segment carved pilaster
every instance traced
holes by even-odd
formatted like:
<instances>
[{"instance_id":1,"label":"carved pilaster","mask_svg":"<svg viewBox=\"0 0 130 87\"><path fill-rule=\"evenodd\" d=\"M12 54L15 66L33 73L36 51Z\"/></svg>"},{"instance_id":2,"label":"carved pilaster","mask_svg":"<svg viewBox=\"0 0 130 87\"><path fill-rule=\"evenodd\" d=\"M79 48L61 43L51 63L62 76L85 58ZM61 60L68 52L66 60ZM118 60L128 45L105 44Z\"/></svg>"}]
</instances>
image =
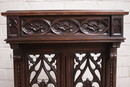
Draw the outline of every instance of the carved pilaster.
<instances>
[{"instance_id":1,"label":"carved pilaster","mask_svg":"<svg viewBox=\"0 0 130 87\"><path fill-rule=\"evenodd\" d=\"M110 61L109 59L110 64L109 62L110 66L109 64L110 70L110 87L116 87L116 72L117 58L117 48L119 48L120 44L121 43L113 43L111 48L110 51Z\"/></svg>"},{"instance_id":2,"label":"carved pilaster","mask_svg":"<svg viewBox=\"0 0 130 87\"><path fill-rule=\"evenodd\" d=\"M21 69L22 71L21 66L21 52L20 48L18 44L11 44L11 48L13 49L13 53L14 67L14 80L16 81L15 86L16 87L22 87L21 84L21 72L22 74Z\"/></svg>"}]
</instances>

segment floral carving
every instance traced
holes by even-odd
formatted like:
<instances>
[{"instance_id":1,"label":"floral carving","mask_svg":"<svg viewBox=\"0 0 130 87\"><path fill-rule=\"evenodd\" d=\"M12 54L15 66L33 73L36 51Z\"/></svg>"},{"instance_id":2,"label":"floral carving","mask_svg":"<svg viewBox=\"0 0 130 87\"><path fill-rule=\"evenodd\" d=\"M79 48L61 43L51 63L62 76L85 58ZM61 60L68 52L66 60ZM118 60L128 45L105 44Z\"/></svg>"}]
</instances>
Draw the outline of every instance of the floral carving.
<instances>
[{"instance_id":1,"label":"floral carving","mask_svg":"<svg viewBox=\"0 0 130 87\"><path fill-rule=\"evenodd\" d=\"M65 33L70 34L77 32L79 29L79 25L76 20L56 20L58 21L54 21L52 24L52 31L57 34L67 34Z\"/></svg>"},{"instance_id":2,"label":"floral carving","mask_svg":"<svg viewBox=\"0 0 130 87\"><path fill-rule=\"evenodd\" d=\"M40 18L42 19L34 19L26 20L22 20L22 32L23 30L24 34L33 35L42 35L48 33L46 34L50 34L51 33L60 35L65 34L73 34L79 32L77 33L81 33L81 32L85 34L108 34L108 30L109 26L108 23L108 19L87 19L83 20L77 19L59 19L52 21L53 20L49 20L45 19L47 20Z\"/></svg>"},{"instance_id":3,"label":"floral carving","mask_svg":"<svg viewBox=\"0 0 130 87\"><path fill-rule=\"evenodd\" d=\"M41 35L46 33L50 30L49 23L47 20L33 19L35 20L31 20L24 22L23 20L23 24L22 28L23 32L30 35L41 34Z\"/></svg>"},{"instance_id":4,"label":"floral carving","mask_svg":"<svg viewBox=\"0 0 130 87\"><path fill-rule=\"evenodd\" d=\"M91 20L86 20L82 21L81 26L81 31L86 34L92 34L105 33L108 29L108 24L104 21L106 20L96 19L89 19Z\"/></svg>"},{"instance_id":5,"label":"floral carving","mask_svg":"<svg viewBox=\"0 0 130 87\"><path fill-rule=\"evenodd\" d=\"M90 82L88 78L87 80L83 82L83 87L92 87L92 83L91 80Z\"/></svg>"},{"instance_id":6,"label":"floral carving","mask_svg":"<svg viewBox=\"0 0 130 87\"><path fill-rule=\"evenodd\" d=\"M41 83L39 83L39 87L47 87L47 86L44 80L43 79Z\"/></svg>"}]
</instances>

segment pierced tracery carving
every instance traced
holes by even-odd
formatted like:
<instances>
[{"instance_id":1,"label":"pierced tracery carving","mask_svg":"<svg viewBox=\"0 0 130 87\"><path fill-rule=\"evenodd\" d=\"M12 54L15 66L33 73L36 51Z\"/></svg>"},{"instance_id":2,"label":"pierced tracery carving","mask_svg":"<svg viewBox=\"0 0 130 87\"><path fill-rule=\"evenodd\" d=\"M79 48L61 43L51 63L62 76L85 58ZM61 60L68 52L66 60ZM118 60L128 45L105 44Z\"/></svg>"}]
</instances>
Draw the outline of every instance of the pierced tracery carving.
<instances>
[{"instance_id":1,"label":"pierced tracery carving","mask_svg":"<svg viewBox=\"0 0 130 87\"><path fill-rule=\"evenodd\" d=\"M116 17L114 18L113 19L113 29L114 33L113 31L114 35L121 35L122 29L122 18Z\"/></svg>"},{"instance_id":2,"label":"pierced tracery carving","mask_svg":"<svg viewBox=\"0 0 130 87\"><path fill-rule=\"evenodd\" d=\"M70 20L72 19L68 20L57 20L52 23L52 31L57 34L65 34L68 33L66 34L70 33L69 34L77 32L79 29L79 25L76 20Z\"/></svg>"},{"instance_id":3,"label":"pierced tracery carving","mask_svg":"<svg viewBox=\"0 0 130 87\"><path fill-rule=\"evenodd\" d=\"M86 34L97 34L101 33L105 34L109 32L107 32L108 30L108 24L105 20L101 19L87 19L81 22L81 31Z\"/></svg>"},{"instance_id":4,"label":"pierced tracery carving","mask_svg":"<svg viewBox=\"0 0 130 87\"><path fill-rule=\"evenodd\" d=\"M29 87L57 87L57 77L56 79L57 74L56 59L56 55L54 54L29 54L28 57L29 75L29 81L30 79ZM49 86L50 85L52 86Z\"/></svg>"},{"instance_id":5,"label":"pierced tracery carving","mask_svg":"<svg viewBox=\"0 0 130 87\"><path fill-rule=\"evenodd\" d=\"M9 36L17 36L18 28L17 27L18 23L16 18L9 18L8 21L8 30Z\"/></svg>"},{"instance_id":6,"label":"pierced tracery carving","mask_svg":"<svg viewBox=\"0 0 130 87\"><path fill-rule=\"evenodd\" d=\"M89 53L75 53L74 60L74 86L77 87L81 87L79 86L86 87L101 87L101 79L102 75L101 77L102 69L102 59L103 61L102 56L102 54L100 53L91 53L87 52Z\"/></svg>"},{"instance_id":7,"label":"pierced tracery carving","mask_svg":"<svg viewBox=\"0 0 130 87\"><path fill-rule=\"evenodd\" d=\"M23 22L22 25L22 29L24 33L31 35L35 35L40 34L41 35L46 33L50 31L50 28L49 21L42 19L32 19L34 20L22 21Z\"/></svg>"}]
</instances>

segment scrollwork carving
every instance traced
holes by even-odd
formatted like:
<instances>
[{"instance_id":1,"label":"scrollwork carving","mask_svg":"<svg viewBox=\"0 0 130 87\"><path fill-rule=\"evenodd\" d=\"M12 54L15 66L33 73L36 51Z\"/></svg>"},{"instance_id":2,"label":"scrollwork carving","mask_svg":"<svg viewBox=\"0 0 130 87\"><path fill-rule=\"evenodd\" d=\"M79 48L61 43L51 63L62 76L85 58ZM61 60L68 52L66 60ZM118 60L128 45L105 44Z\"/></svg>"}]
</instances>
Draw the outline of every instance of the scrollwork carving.
<instances>
[{"instance_id":1,"label":"scrollwork carving","mask_svg":"<svg viewBox=\"0 0 130 87\"><path fill-rule=\"evenodd\" d=\"M86 34L97 34L101 33L105 34L106 33L108 29L108 25L106 21L105 20L97 19L87 19L81 22L81 31Z\"/></svg>"},{"instance_id":2,"label":"scrollwork carving","mask_svg":"<svg viewBox=\"0 0 130 87\"><path fill-rule=\"evenodd\" d=\"M23 20L22 28L23 32L29 35L38 35L36 34L40 35L39 34L41 35L46 33L49 32L50 28L49 21L42 19L34 19L32 20L26 21L24 22Z\"/></svg>"},{"instance_id":3,"label":"scrollwork carving","mask_svg":"<svg viewBox=\"0 0 130 87\"><path fill-rule=\"evenodd\" d=\"M72 19L68 20L57 20L52 23L52 27L51 28L54 33L59 34L71 34L77 32L79 29L79 25L77 21L75 20L70 20Z\"/></svg>"}]
</instances>

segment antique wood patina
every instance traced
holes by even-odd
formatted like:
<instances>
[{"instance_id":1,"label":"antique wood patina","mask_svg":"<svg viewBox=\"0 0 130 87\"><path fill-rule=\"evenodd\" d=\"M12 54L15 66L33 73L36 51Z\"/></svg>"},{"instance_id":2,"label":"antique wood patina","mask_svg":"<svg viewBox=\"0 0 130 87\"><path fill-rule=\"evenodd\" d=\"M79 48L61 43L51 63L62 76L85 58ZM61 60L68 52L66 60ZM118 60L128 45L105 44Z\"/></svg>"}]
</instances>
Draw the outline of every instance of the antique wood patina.
<instances>
[{"instance_id":1,"label":"antique wood patina","mask_svg":"<svg viewBox=\"0 0 130 87\"><path fill-rule=\"evenodd\" d=\"M125 39L123 36L123 16L129 13L121 10L115 10L117 11L111 10L107 11L97 10L96 11L92 10L51 10L37 11L33 11L9 11L1 13L3 16L7 16L7 37L6 42L9 43L14 53L14 73L15 87L116 87L116 68L117 52L117 48L119 48L121 41L122 43Z\"/></svg>"}]
</instances>

